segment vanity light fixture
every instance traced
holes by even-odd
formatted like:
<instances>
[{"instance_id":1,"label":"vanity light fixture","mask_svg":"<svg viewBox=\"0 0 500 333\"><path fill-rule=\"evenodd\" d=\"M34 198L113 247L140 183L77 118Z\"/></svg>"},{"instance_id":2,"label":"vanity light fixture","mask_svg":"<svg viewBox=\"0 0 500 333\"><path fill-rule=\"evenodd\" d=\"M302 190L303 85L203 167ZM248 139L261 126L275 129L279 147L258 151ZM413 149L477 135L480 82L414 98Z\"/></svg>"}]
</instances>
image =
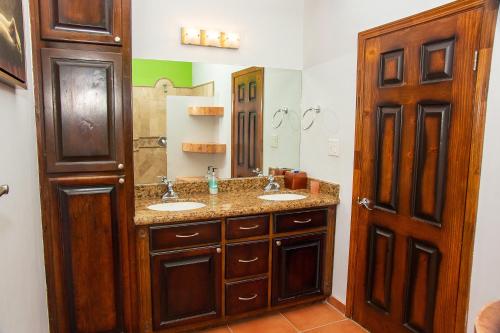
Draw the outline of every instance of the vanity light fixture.
<instances>
[{"instance_id":1,"label":"vanity light fixture","mask_svg":"<svg viewBox=\"0 0 500 333\"><path fill-rule=\"evenodd\" d=\"M240 45L240 37L238 33L230 32L222 32L214 30L207 30L194 28L190 28L182 27L181 30L181 43L185 45L189 45L208 46L212 47L225 48L238 49Z\"/></svg>"}]
</instances>

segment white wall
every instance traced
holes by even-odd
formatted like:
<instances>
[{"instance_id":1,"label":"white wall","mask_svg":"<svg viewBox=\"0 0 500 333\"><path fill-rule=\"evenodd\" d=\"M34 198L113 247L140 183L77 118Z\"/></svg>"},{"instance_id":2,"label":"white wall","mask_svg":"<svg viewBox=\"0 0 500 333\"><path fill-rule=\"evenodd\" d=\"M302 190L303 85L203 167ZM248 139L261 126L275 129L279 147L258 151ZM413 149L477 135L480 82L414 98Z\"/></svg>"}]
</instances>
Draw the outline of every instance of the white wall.
<instances>
[{"instance_id":1,"label":"white wall","mask_svg":"<svg viewBox=\"0 0 500 333\"><path fill-rule=\"evenodd\" d=\"M219 141L219 120L213 117L193 116L188 115L187 110L189 106L210 106L214 105L214 97L186 96L166 96L168 108L167 117L167 131L168 135L167 152L167 175L169 179L175 179L180 176L191 176L189 177L205 176L207 171L207 166L212 166L218 168L218 175L225 172L225 155L221 154L205 154L182 152L182 142L201 143L224 143Z\"/></svg>"},{"instance_id":2,"label":"white wall","mask_svg":"<svg viewBox=\"0 0 500 333\"><path fill-rule=\"evenodd\" d=\"M17 333L48 332L48 320L43 252L36 141L35 128L33 85L31 62L31 51L28 0L23 0L26 47L25 53L27 61L28 81L29 90L15 89L0 83L0 154L1 158L0 169L0 184L8 184L11 188L10 194L0 198L0 329L1 333Z\"/></svg>"},{"instance_id":3,"label":"white wall","mask_svg":"<svg viewBox=\"0 0 500 333\"><path fill-rule=\"evenodd\" d=\"M264 110L263 123L263 171L267 175L269 167L274 167L299 168L300 158L300 114L302 90L302 75L301 71L287 69L265 68L264 73ZM288 107L288 114L284 116L281 126L277 129L273 128L273 117L275 112L282 107ZM273 136L277 137L278 146L273 145Z\"/></svg>"},{"instance_id":4,"label":"white wall","mask_svg":"<svg viewBox=\"0 0 500 333\"><path fill-rule=\"evenodd\" d=\"M213 0L209 1L189 0L176 1L154 0L132 0L132 6L133 14L132 18L133 26L133 58L165 59L198 62L231 64L251 66L267 66L300 69L302 65L303 0L255 0L250 2L246 0ZM215 29L224 31L241 33L241 46L239 50L232 50L180 45L180 30L182 26Z\"/></svg>"},{"instance_id":5,"label":"white wall","mask_svg":"<svg viewBox=\"0 0 500 333\"><path fill-rule=\"evenodd\" d=\"M219 166L218 176L222 178L231 178L231 123L232 97L232 89L231 74L245 68L244 66L240 66L217 64L193 63L192 71L193 75L193 85L198 85L212 81L214 82L214 105L220 106L224 106L224 116L219 118L219 124L217 128L217 141L221 143L226 143L226 152L223 163Z\"/></svg>"}]
</instances>

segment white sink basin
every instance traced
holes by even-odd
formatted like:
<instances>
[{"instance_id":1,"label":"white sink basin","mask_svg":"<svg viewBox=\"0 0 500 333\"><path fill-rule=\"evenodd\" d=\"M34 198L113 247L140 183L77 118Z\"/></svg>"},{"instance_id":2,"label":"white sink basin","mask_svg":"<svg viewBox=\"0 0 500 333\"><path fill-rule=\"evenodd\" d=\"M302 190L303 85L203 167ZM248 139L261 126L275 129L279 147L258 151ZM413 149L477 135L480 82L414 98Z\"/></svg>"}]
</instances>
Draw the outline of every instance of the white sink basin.
<instances>
[{"instance_id":1,"label":"white sink basin","mask_svg":"<svg viewBox=\"0 0 500 333\"><path fill-rule=\"evenodd\" d=\"M147 207L148 209L156 211L169 211L173 212L180 211L192 210L202 208L206 206L205 204L196 202L167 202L169 203L164 203L151 205Z\"/></svg>"},{"instance_id":2,"label":"white sink basin","mask_svg":"<svg viewBox=\"0 0 500 333\"><path fill-rule=\"evenodd\" d=\"M300 200L305 198L308 196L298 194L288 193L284 193L280 194L274 194L262 195L257 198L270 201L289 201Z\"/></svg>"}]
</instances>

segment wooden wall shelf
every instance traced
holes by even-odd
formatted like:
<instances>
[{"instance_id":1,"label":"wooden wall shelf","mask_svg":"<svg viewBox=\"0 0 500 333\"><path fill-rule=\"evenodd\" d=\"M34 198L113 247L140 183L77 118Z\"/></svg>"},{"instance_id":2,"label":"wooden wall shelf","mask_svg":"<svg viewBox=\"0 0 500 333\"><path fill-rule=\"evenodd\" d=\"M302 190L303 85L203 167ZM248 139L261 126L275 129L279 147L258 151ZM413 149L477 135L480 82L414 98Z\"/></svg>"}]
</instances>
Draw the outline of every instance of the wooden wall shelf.
<instances>
[{"instance_id":1,"label":"wooden wall shelf","mask_svg":"<svg viewBox=\"0 0 500 333\"><path fill-rule=\"evenodd\" d=\"M224 114L224 107L208 106L192 106L188 108L188 114L194 116L223 116Z\"/></svg>"},{"instance_id":2,"label":"wooden wall shelf","mask_svg":"<svg viewBox=\"0 0 500 333\"><path fill-rule=\"evenodd\" d=\"M224 154L226 151L226 144L210 143L184 143L183 142L182 147L183 152L197 153L216 154Z\"/></svg>"}]
</instances>

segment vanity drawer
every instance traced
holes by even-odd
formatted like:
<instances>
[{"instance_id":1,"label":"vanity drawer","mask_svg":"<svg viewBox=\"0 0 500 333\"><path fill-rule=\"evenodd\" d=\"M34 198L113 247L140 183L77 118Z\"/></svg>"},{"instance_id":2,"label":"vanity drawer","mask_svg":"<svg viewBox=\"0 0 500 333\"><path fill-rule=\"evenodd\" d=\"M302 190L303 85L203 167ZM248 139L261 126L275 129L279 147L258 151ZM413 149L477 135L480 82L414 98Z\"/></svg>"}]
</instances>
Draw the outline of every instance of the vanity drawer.
<instances>
[{"instance_id":1,"label":"vanity drawer","mask_svg":"<svg viewBox=\"0 0 500 333\"><path fill-rule=\"evenodd\" d=\"M279 233L295 231L326 226L327 224L327 209L321 209L317 210L312 210L288 213L280 213L274 215L274 229L275 233Z\"/></svg>"},{"instance_id":2,"label":"vanity drawer","mask_svg":"<svg viewBox=\"0 0 500 333\"><path fill-rule=\"evenodd\" d=\"M268 277L251 280L240 281L231 283L226 283L225 287L226 293L226 315L235 315L255 310L267 308L268 298Z\"/></svg>"},{"instance_id":3,"label":"vanity drawer","mask_svg":"<svg viewBox=\"0 0 500 333\"><path fill-rule=\"evenodd\" d=\"M169 226L150 227L151 250L153 251L184 247L206 244L217 243L221 240L221 221L208 221L204 222L199 222L173 225Z\"/></svg>"},{"instance_id":4,"label":"vanity drawer","mask_svg":"<svg viewBox=\"0 0 500 333\"><path fill-rule=\"evenodd\" d=\"M226 278L235 278L260 274L266 273L268 270L269 248L269 240L259 241L235 244L226 245L226 267L225 271Z\"/></svg>"},{"instance_id":5,"label":"vanity drawer","mask_svg":"<svg viewBox=\"0 0 500 333\"><path fill-rule=\"evenodd\" d=\"M234 239L252 237L266 235L269 233L269 215L260 215L258 216L253 216L233 218L228 218L226 221L226 239Z\"/></svg>"}]
</instances>

